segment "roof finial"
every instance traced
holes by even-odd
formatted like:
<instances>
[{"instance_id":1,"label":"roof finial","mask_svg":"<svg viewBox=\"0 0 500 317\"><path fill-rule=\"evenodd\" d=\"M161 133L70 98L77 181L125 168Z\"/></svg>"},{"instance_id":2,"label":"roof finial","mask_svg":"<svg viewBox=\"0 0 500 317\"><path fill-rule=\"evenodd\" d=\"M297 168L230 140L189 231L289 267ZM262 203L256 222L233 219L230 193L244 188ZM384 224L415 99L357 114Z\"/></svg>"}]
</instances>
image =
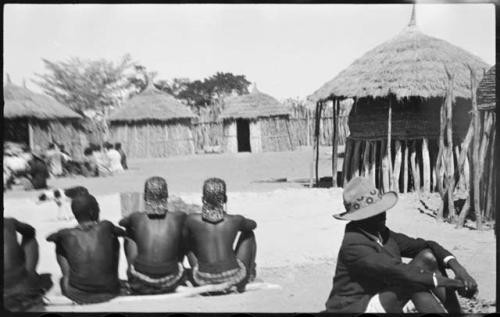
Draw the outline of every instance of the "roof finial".
<instances>
[{"instance_id":1,"label":"roof finial","mask_svg":"<svg viewBox=\"0 0 500 317\"><path fill-rule=\"evenodd\" d=\"M411 16L408 26L416 26L416 5L414 4L413 3L412 8Z\"/></svg>"},{"instance_id":2,"label":"roof finial","mask_svg":"<svg viewBox=\"0 0 500 317\"><path fill-rule=\"evenodd\" d=\"M254 93L258 92L257 86L256 82L253 82L252 89L252 91L250 92Z\"/></svg>"}]
</instances>

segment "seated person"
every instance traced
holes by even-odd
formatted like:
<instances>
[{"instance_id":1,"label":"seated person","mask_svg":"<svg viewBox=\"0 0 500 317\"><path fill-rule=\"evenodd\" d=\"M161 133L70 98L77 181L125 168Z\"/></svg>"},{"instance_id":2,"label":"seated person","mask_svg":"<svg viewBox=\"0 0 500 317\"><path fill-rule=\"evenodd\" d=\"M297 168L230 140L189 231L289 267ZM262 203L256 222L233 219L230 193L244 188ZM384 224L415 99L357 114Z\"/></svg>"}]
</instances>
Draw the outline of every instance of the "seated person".
<instances>
[{"instance_id":1,"label":"seated person","mask_svg":"<svg viewBox=\"0 0 500 317\"><path fill-rule=\"evenodd\" d=\"M78 304L87 304L105 302L120 294L120 282L118 276L118 269L120 245L117 237L125 235L123 230L115 226L107 220L99 221L99 204L92 195L80 195L73 199L71 205L72 211L78 223L76 227L62 230L50 235L47 240L56 243L56 256L63 275L60 281L61 293Z\"/></svg>"},{"instance_id":2,"label":"seated person","mask_svg":"<svg viewBox=\"0 0 500 317\"><path fill-rule=\"evenodd\" d=\"M36 269L39 253L38 244L35 237L35 229L29 225L12 218L4 218L4 231L3 235L4 239L4 292L3 296L4 306L7 310L14 312L25 311L43 311L43 296L52 286L49 274L38 275ZM19 245L17 238L17 233L22 234L22 241Z\"/></svg>"},{"instance_id":3,"label":"seated person","mask_svg":"<svg viewBox=\"0 0 500 317\"><path fill-rule=\"evenodd\" d=\"M146 181L144 190L145 212L135 212L120 221L120 225L126 228L125 251L129 267L127 272L128 276L129 286L132 292L138 294L154 294L173 292L179 284L183 283L184 270L182 263L184 256L184 251L182 238L183 226L186 216L184 212L169 212L167 208L168 192L166 180L160 177L151 177Z\"/></svg>"},{"instance_id":4,"label":"seated person","mask_svg":"<svg viewBox=\"0 0 500 317\"><path fill-rule=\"evenodd\" d=\"M82 167L82 172L83 176L88 177L97 177L98 175L98 168L96 160L93 154L93 148L91 147L86 147L84 151L84 157Z\"/></svg>"},{"instance_id":5,"label":"seated person","mask_svg":"<svg viewBox=\"0 0 500 317\"><path fill-rule=\"evenodd\" d=\"M32 154L32 159L28 163L28 167L27 174L29 181L25 186L24 190L37 189L35 190L42 189L47 189L47 180L50 176L48 167L44 160L43 156L38 152L34 151Z\"/></svg>"},{"instance_id":6,"label":"seated person","mask_svg":"<svg viewBox=\"0 0 500 317\"><path fill-rule=\"evenodd\" d=\"M435 242L411 238L401 233L394 232L385 226L386 216L385 211L393 207L397 202L397 195L394 191L381 195L369 179L356 177L345 186L343 196L346 212L333 216L337 219L351 221L346 225L344 238L339 252L332 290L326 304L327 312L370 313L401 313L410 299L419 313L460 313L460 307L455 293L457 289L460 295L471 298L477 291L477 284L451 253ZM447 278L445 268L450 268L455 274L455 279ZM413 258L409 264L403 264L401 257Z\"/></svg>"},{"instance_id":7,"label":"seated person","mask_svg":"<svg viewBox=\"0 0 500 317\"><path fill-rule=\"evenodd\" d=\"M116 174L114 173L118 173L123 172L123 168L121 162L121 157L120 153L116 150L114 148L112 144L108 143L107 143L105 147L106 149L106 155L108 159L110 166L110 172Z\"/></svg>"},{"instance_id":8,"label":"seated person","mask_svg":"<svg viewBox=\"0 0 500 317\"><path fill-rule=\"evenodd\" d=\"M256 270L255 258L256 254L256 241L253 231L256 227L256 222L239 215L230 215L225 212L225 204L227 200L225 182L217 178L209 178L203 184L202 213L188 215L185 225L185 232L189 249L188 259L192 269L193 282L197 285L221 284L225 283L229 284L229 289L236 286L238 292L243 292L247 283L255 280ZM242 231L234 251L233 244L239 231Z\"/></svg>"}]
</instances>

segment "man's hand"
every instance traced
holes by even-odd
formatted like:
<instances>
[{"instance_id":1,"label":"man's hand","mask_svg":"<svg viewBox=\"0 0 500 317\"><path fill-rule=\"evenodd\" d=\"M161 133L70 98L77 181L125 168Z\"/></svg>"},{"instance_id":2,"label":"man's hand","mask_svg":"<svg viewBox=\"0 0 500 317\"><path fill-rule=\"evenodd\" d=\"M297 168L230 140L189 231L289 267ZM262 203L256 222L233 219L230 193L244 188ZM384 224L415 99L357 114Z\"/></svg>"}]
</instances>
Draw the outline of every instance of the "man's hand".
<instances>
[{"instance_id":1,"label":"man's hand","mask_svg":"<svg viewBox=\"0 0 500 317\"><path fill-rule=\"evenodd\" d=\"M463 287L458 289L458 293L462 296L468 298L472 298L478 291L478 286L476 281L470 276L466 270L456 259L451 259L448 264L455 274L455 280L461 281L464 285Z\"/></svg>"}]
</instances>

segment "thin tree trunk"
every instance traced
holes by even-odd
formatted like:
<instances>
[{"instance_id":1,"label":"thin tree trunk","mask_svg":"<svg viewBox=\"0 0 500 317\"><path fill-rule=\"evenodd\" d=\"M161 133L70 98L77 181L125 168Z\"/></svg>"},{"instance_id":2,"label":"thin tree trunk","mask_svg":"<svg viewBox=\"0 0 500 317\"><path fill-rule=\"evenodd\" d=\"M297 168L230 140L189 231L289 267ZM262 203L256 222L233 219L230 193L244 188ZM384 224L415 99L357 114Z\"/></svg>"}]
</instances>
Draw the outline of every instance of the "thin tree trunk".
<instances>
[{"instance_id":1,"label":"thin tree trunk","mask_svg":"<svg viewBox=\"0 0 500 317\"><path fill-rule=\"evenodd\" d=\"M453 149L452 121L452 114L453 92L453 84L454 78L452 74L447 71L448 77L448 88L447 92L446 103L447 139L447 176L448 206L448 218L453 221L457 220L456 219L456 214L454 206L453 193L454 187L454 173L453 166L454 162Z\"/></svg>"},{"instance_id":2,"label":"thin tree trunk","mask_svg":"<svg viewBox=\"0 0 500 317\"><path fill-rule=\"evenodd\" d=\"M473 120L474 128L473 151L473 163L472 161L473 169L473 204L476 217L477 225L477 230L482 230L482 222L480 200L480 164L479 159L480 137L480 121L476 97L477 81L475 71L470 67L471 79L472 109Z\"/></svg>"},{"instance_id":3,"label":"thin tree trunk","mask_svg":"<svg viewBox=\"0 0 500 317\"><path fill-rule=\"evenodd\" d=\"M487 172L488 178L488 188L486 200L485 217L488 221L492 220L493 211L492 207L493 203L493 197L496 193L493 189L495 181L494 164L494 155L496 132L495 128L492 128L492 135L490 145L490 157L488 173Z\"/></svg>"},{"instance_id":4,"label":"thin tree trunk","mask_svg":"<svg viewBox=\"0 0 500 317\"><path fill-rule=\"evenodd\" d=\"M332 155L332 184L333 188L338 186L337 181L337 173L338 157L337 153L338 145L338 114L337 109L339 106L339 102L336 98L333 101L333 128Z\"/></svg>"},{"instance_id":5,"label":"thin tree trunk","mask_svg":"<svg viewBox=\"0 0 500 317\"><path fill-rule=\"evenodd\" d=\"M393 179L392 162L391 146L392 130L392 98L393 97L389 96L388 115L388 125L387 146L387 161L388 183L388 190L392 190L394 181Z\"/></svg>"},{"instance_id":6,"label":"thin tree trunk","mask_svg":"<svg viewBox=\"0 0 500 317\"><path fill-rule=\"evenodd\" d=\"M443 183L443 171L444 169L442 165L443 161L443 157L445 152L444 141L444 133L446 125L445 116L445 102L442 103L440 110L440 127L439 144L439 148L436 160L436 168L435 168L437 188L439 193L441 197L442 202L438 210L437 215L437 220L442 221L443 218L445 193Z\"/></svg>"}]
</instances>

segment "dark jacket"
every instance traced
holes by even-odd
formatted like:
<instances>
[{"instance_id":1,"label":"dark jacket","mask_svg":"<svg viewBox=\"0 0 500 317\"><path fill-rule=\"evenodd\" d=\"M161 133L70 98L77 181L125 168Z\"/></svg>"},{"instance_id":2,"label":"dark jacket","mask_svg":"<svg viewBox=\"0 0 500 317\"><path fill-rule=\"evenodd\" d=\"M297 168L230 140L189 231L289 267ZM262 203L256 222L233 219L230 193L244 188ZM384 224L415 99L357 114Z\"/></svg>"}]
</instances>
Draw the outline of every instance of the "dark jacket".
<instances>
[{"instance_id":1,"label":"dark jacket","mask_svg":"<svg viewBox=\"0 0 500 317\"><path fill-rule=\"evenodd\" d=\"M428 288L433 287L432 273L402 263L401 257L413 258L421 251L427 248L431 249L439 264L443 265L444 258L452 254L435 242L411 238L403 234L394 232L386 228L382 233L383 247L363 233L354 221L346 225L344 238L339 252L336 270L333 280L333 288L326 303L326 311L331 312L347 312L360 313L364 312L371 297L376 294L392 286L419 288Z\"/></svg>"}]
</instances>

